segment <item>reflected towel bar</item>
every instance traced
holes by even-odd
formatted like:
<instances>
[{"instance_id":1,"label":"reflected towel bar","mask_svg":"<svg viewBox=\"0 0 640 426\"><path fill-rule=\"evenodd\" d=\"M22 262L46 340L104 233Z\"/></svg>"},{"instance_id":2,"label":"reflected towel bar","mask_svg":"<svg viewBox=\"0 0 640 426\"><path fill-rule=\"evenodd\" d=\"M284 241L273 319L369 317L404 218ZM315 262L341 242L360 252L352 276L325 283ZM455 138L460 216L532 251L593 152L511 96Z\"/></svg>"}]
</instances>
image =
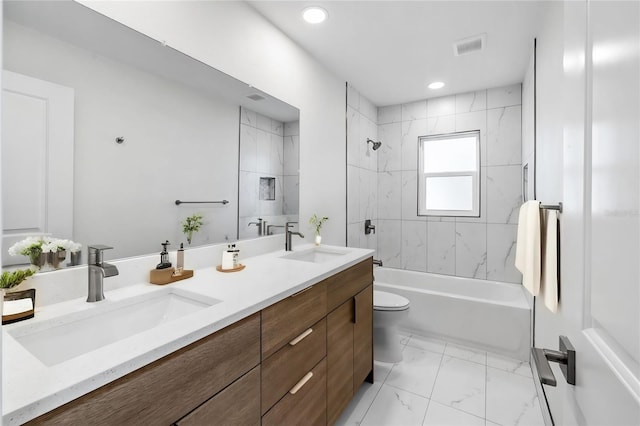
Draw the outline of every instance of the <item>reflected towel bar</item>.
<instances>
[{"instance_id":1,"label":"reflected towel bar","mask_svg":"<svg viewBox=\"0 0 640 426\"><path fill-rule=\"evenodd\" d=\"M560 213L562 213L563 209L563 205L561 201L558 205L540 205L540 209L555 210L556 210Z\"/></svg>"},{"instance_id":2,"label":"reflected towel bar","mask_svg":"<svg viewBox=\"0 0 640 426\"><path fill-rule=\"evenodd\" d=\"M228 200L214 201L187 201L175 200L175 204L177 205L184 204L199 204L203 203L210 204L222 204L224 205L229 203L229 201Z\"/></svg>"}]
</instances>

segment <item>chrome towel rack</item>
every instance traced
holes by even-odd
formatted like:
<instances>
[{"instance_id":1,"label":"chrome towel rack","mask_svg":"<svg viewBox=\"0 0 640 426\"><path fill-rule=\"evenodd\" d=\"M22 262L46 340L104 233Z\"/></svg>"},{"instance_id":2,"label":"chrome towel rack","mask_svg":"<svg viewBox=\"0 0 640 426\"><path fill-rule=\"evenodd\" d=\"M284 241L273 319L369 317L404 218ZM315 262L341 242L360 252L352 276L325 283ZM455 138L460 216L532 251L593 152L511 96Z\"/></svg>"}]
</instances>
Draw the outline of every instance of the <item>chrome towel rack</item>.
<instances>
[{"instance_id":1,"label":"chrome towel rack","mask_svg":"<svg viewBox=\"0 0 640 426\"><path fill-rule=\"evenodd\" d=\"M562 213L563 209L563 203L559 201L558 205L546 205L540 204L540 209L552 210L556 210L560 213Z\"/></svg>"},{"instance_id":2,"label":"chrome towel rack","mask_svg":"<svg viewBox=\"0 0 640 426\"><path fill-rule=\"evenodd\" d=\"M175 200L175 204L177 205L186 204L221 204L225 205L229 203L229 201L228 200L214 201L187 201Z\"/></svg>"}]
</instances>

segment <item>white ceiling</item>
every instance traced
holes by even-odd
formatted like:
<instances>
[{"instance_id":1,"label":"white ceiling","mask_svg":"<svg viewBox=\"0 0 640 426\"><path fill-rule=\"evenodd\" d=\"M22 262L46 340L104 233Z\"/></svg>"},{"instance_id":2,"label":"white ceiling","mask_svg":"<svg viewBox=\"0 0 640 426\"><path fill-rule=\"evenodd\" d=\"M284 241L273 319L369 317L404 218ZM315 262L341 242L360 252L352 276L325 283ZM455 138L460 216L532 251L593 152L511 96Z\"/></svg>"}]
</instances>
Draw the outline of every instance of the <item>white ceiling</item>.
<instances>
[{"instance_id":1,"label":"white ceiling","mask_svg":"<svg viewBox=\"0 0 640 426\"><path fill-rule=\"evenodd\" d=\"M391 105L429 98L522 82L545 1L317 1L248 1L255 9L316 58L338 77L347 81L377 106ZM486 32L486 50L455 58L452 42ZM328 11L329 19L320 25L309 25L301 19L301 10L310 5L319 5ZM446 82L445 88L435 91L425 88L428 83L437 80Z\"/></svg>"}]
</instances>

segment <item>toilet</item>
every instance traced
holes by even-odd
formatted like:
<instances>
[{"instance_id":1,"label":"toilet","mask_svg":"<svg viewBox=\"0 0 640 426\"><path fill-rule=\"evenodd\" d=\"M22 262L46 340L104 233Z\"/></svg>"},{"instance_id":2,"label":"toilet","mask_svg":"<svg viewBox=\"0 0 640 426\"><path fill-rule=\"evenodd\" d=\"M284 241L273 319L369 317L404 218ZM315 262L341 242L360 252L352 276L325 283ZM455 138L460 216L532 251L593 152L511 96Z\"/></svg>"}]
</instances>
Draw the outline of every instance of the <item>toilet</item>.
<instances>
[{"instance_id":1,"label":"toilet","mask_svg":"<svg viewBox=\"0 0 640 426\"><path fill-rule=\"evenodd\" d=\"M409 300L402 296L384 291L374 290L373 303L373 321L374 359L378 361L396 363L402 361L402 347L398 328L398 324L409 315Z\"/></svg>"}]
</instances>

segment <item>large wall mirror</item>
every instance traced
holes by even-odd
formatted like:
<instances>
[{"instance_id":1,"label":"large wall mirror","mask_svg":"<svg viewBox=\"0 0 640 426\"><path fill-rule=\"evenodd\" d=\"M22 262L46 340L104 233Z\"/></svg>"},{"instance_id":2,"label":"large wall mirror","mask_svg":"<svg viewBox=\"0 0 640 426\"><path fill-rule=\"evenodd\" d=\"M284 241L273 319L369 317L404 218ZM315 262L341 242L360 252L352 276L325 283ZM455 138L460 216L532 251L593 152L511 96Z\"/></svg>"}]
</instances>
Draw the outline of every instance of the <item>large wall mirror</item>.
<instances>
[{"instance_id":1,"label":"large wall mirror","mask_svg":"<svg viewBox=\"0 0 640 426\"><path fill-rule=\"evenodd\" d=\"M106 244L115 248L108 256L112 259L159 252L161 243L169 239L173 250L182 242L188 247L181 223L194 214L202 215L203 227L193 235L191 246L257 237L261 234L276 233L286 221L298 219L298 175L299 111L290 105L72 1L58 2L38 2L4 1L4 48L2 138L3 265L27 263L27 257L8 255L7 248L28 236L48 235L81 243L85 254L88 244ZM267 224L261 229L251 224L260 219Z\"/></svg>"}]
</instances>

